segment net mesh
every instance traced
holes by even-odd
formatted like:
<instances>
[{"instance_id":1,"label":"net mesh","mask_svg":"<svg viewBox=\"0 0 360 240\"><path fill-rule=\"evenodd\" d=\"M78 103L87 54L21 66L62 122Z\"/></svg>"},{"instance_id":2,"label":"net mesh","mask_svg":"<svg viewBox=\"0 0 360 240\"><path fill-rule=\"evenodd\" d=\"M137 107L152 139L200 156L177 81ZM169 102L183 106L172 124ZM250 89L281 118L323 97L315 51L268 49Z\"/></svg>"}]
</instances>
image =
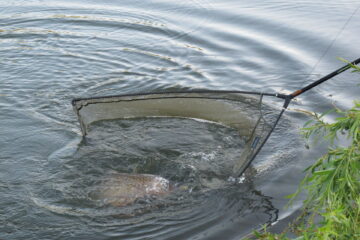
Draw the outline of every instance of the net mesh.
<instances>
[{"instance_id":1,"label":"net mesh","mask_svg":"<svg viewBox=\"0 0 360 240\"><path fill-rule=\"evenodd\" d=\"M101 97L77 99L72 100L73 107L78 117L83 135L85 136L91 130L90 125L95 122L105 120L165 117L188 118L208 121L227 126L236 129L241 137L245 139L246 144L240 156L233 168L233 176L239 176L243 173L267 139L275 126L282 113L274 115L269 105L263 103L264 97L273 97L277 95L269 94L244 92L214 91L195 92L155 93Z\"/></svg>"}]
</instances>

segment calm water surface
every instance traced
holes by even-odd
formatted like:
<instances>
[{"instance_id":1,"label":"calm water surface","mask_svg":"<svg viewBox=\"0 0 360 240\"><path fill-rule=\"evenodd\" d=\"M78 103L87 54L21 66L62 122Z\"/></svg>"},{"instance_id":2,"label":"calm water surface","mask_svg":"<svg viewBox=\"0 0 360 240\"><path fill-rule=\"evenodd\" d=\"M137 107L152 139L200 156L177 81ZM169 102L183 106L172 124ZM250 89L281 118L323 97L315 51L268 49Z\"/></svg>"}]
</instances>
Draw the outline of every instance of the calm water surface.
<instances>
[{"instance_id":1,"label":"calm water surface","mask_svg":"<svg viewBox=\"0 0 360 240\"><path fill-rule=\"evenodd\" d=\"M0 239L239 239L261 224L283 219L301 207L301 199L288 209L283 208L286 203L285 195L294 192L304 168L325 150L320 147L306 150L303 141L298 135L298 130L308 118L294 109L287 112L271 138L255 161L256 174L245 183L231 184L227 183L228 173L243 143L233 130L220 126L188 120L171 120L161 119L142 122L107 122L95 125L87 141L82 140L78 124L70 103L72 98L154 91L194 89L223 89L274 92L287 92L295 90L342 65L335 57L341 57L351 60L359 57L360 49L358 38L360 30L360 9L354 16L321 61L317 64L327 48L360 3L354 0L324 1L315 0L273 1L198 0L177 2L166 0L144 1L116 1L46 0L14 1L2 0L0 6ZM122 208L111 206L97 197L105 178L118 172L137 172L157 174L167 178L182 189L168 196L140 201ZM291 104L291 108L321 112L329 108L334 101L338 107L351 107L351 101L360 93L355 76L346 73L300 97Z\"/></svg>"}]
</instances>

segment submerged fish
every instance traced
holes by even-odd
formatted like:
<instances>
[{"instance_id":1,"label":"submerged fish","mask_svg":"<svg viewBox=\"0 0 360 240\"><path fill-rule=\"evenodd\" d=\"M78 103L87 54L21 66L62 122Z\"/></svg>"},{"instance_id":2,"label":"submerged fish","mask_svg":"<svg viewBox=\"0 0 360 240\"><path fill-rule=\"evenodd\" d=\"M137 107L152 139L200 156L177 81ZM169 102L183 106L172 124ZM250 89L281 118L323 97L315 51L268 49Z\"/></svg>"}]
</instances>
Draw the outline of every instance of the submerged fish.
<instances>
[{"instance_id":1,"label":"submerged fish","mask_svg":"<svg viewBox=\"0 0 360 240\"><path fill-rule=\"evenodd\" d=\"M155 196L164 195L168 193L172 190L172 186L168 180L159 176L148 174L136 174L118 173L113 175L104 182L98 196L102 199L107 203L119 207L132 204L138 199L150 197Z\"/></svg>"}]
</instances>

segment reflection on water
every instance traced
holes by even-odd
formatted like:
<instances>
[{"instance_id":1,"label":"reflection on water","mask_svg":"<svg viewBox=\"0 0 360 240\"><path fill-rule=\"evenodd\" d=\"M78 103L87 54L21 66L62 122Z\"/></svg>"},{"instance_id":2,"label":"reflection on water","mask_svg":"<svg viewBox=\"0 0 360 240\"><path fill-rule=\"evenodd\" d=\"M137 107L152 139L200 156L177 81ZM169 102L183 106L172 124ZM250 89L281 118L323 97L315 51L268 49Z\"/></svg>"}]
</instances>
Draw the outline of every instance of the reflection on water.
<instances>
[{"instance_id":1,"label":"reflection on water","mask_svg":"<svg viewBox=\"0 0 360 240\"><path fill-rule=\"evenodd\" d=\"M120 2L84 0L38 1L5 1L0 2L0 199L0 239L108 239L112 238L123 239L237 239L259 224L274 220L285 203L283 196L293 192L303 170L309 161L320 155L320 150L306 151L297 135L297 129L307 118L297 113L288 112L255 162L259 174L252 177L250 182L234 183L228 181L229 171L243 143L233 130L215 125L188 121L171 121L105 122L97 124L86 141L81 139L78 125L70 103L72 98L151 91L201 89L253 90L267 92L292 91L339 66L337 55L350 60L357 58L356 33L360 27L359 14L355 15L313 73L308 74L351 14L358 3L353 0L332 2L297 0L293 1L219 1L193 0L178 2L162 0L150 1L125 0ZM168 194L151 197L140 197L131 204L119 208L109 204L95 193L115 175L124 174L151 174L167 179L174 189ZM339 107L347 106L358 93L357 81L349 74L345 74L313 90L292 103L295 107L319 112L326 110L334 99ZM295 209L280 211L280 218L291 214Z\"/></svg>"}]
</instances>

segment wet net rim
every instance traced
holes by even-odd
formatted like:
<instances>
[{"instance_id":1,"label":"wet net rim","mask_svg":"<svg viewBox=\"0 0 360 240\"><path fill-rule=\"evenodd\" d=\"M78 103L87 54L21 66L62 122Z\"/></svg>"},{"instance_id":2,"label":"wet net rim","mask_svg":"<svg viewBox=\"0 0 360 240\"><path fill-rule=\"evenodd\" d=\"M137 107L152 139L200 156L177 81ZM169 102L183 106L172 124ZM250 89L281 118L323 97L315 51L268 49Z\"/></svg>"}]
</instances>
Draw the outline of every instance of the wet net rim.
<instances>
[{"instance_id":1,"label":"wet net rim","mask_svg":"<svg viewBox=\"0 0 360 240\"><path fill-rule=\"evenodd\" d=\"M273 93L268 93L258 92L246 91L224 90L191 90L189 91L166 91L137 93L129 94L110 95L104 96L99 96L83 98L76 98L71 101L72 105L72 106L76 107L76 102L89 100L104 99L108 99L122 97L127 97L146 96L153 95L172 94L187 94L192 93L196 94L207 93L217 93L222 94L220 93L246 94L250 94L264 96L268 96L279 97L280 95L281 94ZM162 97L159 98L197 98L195 97L166 97ZM132 100L121 100L124 101L134 101ZM97 102L93 102L91 103L87 103L90 104L95 103ZM217 98L213 98L209 97L211 99L215 99ZM225 98L218 98L221 99L227 99ZM142 100L140 99L133 99L136 100ZM227 100L231 100L233 99L229 99Z\"/></svg>"}]
</instances>

